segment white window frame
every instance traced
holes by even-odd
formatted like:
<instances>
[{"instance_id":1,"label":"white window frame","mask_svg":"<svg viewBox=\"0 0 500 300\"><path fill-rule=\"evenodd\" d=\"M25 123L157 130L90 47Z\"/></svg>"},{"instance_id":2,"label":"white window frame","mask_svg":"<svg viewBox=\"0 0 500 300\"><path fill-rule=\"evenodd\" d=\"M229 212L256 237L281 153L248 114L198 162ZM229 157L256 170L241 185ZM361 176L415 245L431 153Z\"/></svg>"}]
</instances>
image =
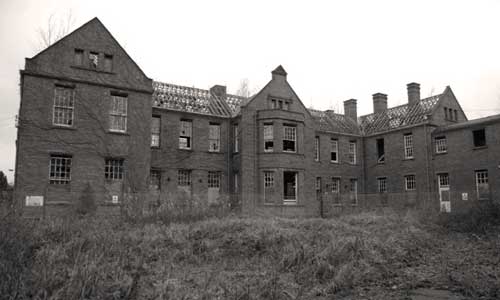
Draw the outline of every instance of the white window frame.
<instances>
[{"instance_id":1,"label":"white window frame","mask_svg":"<svg viewBox=\"0 0 500 300\"><path fill-rule=\"evenodd\" d=\"M353 192L354 197L354 201L352 202L351 203L352 206L357 206L358 204L358 180L355 178L351 178L350 180L350 184L349 189L352 194Z\"/></svg>"},{"instance_id":2,"label":"white window frame","mask_svg":"<svg viewBox=\"0 0 500 300\"><path fill-rule=\"evenodd\" d=\"M446 137L442 136L444 137L436 137L435 140L435 150L437 154L446 153L447 153L447 141Z\"/></svg>"},{"instance_id":3,"label":"white window frame","mask_svg":"<svg viewBox=\"0 0 500 300\"><path fill-rule=\"evenodd\" d=\"M297 151L297 130L296 126L287 125L283 125L283 151L285 152L296 153ZM293 142L294 148L293 150L286 150L284 149L284 145L285 141Z\"/></svg>"},{"instance_id":4,"label":"white window frame","mask_svg":"<svg viewBox=\"0 0 500 300\"><path fill-rule=\"evenodd\" d=\"M412 174L410 174L404 176L405 180L405 190L408 191L415 191L416 189L416 175Z\"/></svg>"},{"instance_id":5,"label":"white window frame","mask_svg":"<svg viewBox=\"0 0 500 300\"><path fill-rule=\"evenodd\" d=\"M220 124L212 123L210 123L209 126L209 141L208 139L209 145L209 152L220 152L220 144L221 128Z\"/></svg>"},{"instance_id":6,"label":"white window frame","mask_svg":"<svg viewBox=\"0 0 500 300\"><path fill-rule=\"evenodd\" d=\"M320 159L320 140L319 136L316 136L315 139L315 155L314 159L315 161L319 161Z\"/></svg>"},{"instance_id":7,"label":"white window frame","mask_svg":"<svg viewBox=\"0 0 500 300\"><path fill-rule=\"evenodd\" d=\"M380 177L378 178L377 179L378 193L387 193L387 177Z\"/></svg>"},{"instance_id":8,"label":"white window frame","mask_svg":"<svg viewBox=\"0 0 500 300\"><path fill-rule=\"evenodd\" d=\"M128 102L128 98L125 96L111 95L111 101L109 113L109 118L110 122L109 127L112 132L127 132L127 118Z\"/></svg>"},{"instance_id":9,"label":"white window frame","mask_svg":"<svg viewBox=\"0 0 500 300\"><path fill-rule=\"evenodd\" d=\"M283 203L286 205L292 205L297 203L298 197L298 184L299 186L298 179L298 172L294 171L283 171ZM295 192L294 191L295 197L296 198L285 198L285 189L284 191L285 185L285 180L284 182L285 173L289 173L287 172L294 173L295 180L295 184L294 188Z\"/></svg>"},{"instance_id":10,"label":"white window frame","mask_svg":"<svg viewBox=\"0 0 500 300\"><path fill-rule=\"evenodd\" d=\"M220 189L221 185L221 172L219 171L208 171L208 177L207 182L208 184L208 188L215 188Z\"/></svg>"},{"instance_id":11,"label":"white window frame","mask_svg":"<svg viewBox=\"0 0 500 300\"><path fill-rule=\"evenodd\" d=\"M180 121L179 130L179 149L191 150L193 146L193 137L192 131L193 125L191 120L185 120L181 119ZM183 141L185 140L186 141L185 146L183 142Z\"/></svg>"},{"instance_id":12,"label":"white window frame","mask_svg":"<svg viewBox=\"0 0 500 300\"><path fill-rule=\"evenodd\" d=\"M264 188L274 188L274 171L264 171Z\"/></svg>"},{"instance_id":13,"label":"white window frame","mask_svg":"<svg viewBox=\"0 0 500 300\"><path fill-rule=\"evenodd\" d=\"M161 117L159 116L152 116L151 131L151 147L160 147L161 139ZM155 125L157 119L157 126Z\"/></svg>"},{"instance_id":14,"label":"white window frame","mask_svg":"<svg viewBox=\"0 0 500 300\"><path fill-rule=\"evenodd\" d=\"M355 165L357 162L357 144L355 141L351 141L350 143L349 141L349 163Z\"/></svg>"},{"instance_id":15,"label":"white window frame","mask_svg":"<svg viewBox=\"0 0 500 300\"><path fill-rule=\"evenodd\" d=\"M409 134L405 134L404 137L404 155L405 159L413 159L414 157L413 139L413 135L411 133Z\"/></svg>"},{"instance_id":16,"label":"white window frame","mask_svg":"<svg viewBox=\"0 0 500 300\"><path fill-rule=\"evenodd\" d=\"M238 124L234 124L233 127L234 146L233 151L234 153L238 153L239 151L239 128Z\"/></svg>"},{"instance_id":17,"label":"white window frame","mask_svg":"<svg viewBox=\"0 0 500 300\"><path fill-rule=\"evenodd\" d=\"M331 150L330 157L330 161L334 163L338 163L339 161L338 141L338 139L331 138L330 142ZM332 153L336 153L336 160L332 160Z\"/></svg>"},{"instance_id":18,"label":"white window frame","mask_svg":"<svg viewBox=\"0 0 500 300\"><path fill-rule=\"evenodd\" d=\"M71 171L72 157L71 155L57 154L51 154L49 162L49 184L69 184L71 180Z\"/></svg>"},{"instance_id":19,"label":"white window frame","mask_svg":"<svg viewBox=\"0 0 500 300\"><path fill-rule=\"evenodd\" d=\"M481 198L480 191L480 186L486 186L486 187L489 193L489 185L488 170L479 170L475 171L476 191L478 200L488 200L489 198L489 194L487 198Z\"/></svg>"},{"instance_id":20,"label":"white window frame","mask_svg":"<svg viewBox=\"0 0 500 300\"><path fill-rule=\"evenodd\" d=\"M264 152L273 152L274 150L274 128L273 124L264 124L263 126L263 130L264 148ZM272 148L266 149L266 142L272 142L273 144Z\"/></svg>"},{"instance_id":21,"label":"white window frame","mask_svg":"<svg viewBox=\"0 0 500 300\"><path fill-rule=\"evenodd\" d=\"M52 124L57 126L72 127L74 126L74 98L75 92L73 88L68 88L57 86L54 90L53 113L53 117Z\"/></svg>"},{"instance_id":22,"label":"white window frame","mask_svg":"<svg viewBox=\"0 0 500 300\"><path fill-rule=\"evenodd\" d=\"M105 179L108 180L122 180L125 172L124 159L116 158L106 158L105 161Z\"/></svg>"},{"instance_id":23,"label":"white window frame","mask_svg":"<svg viewBox=\"0 0 500 300\"><path fill-rule=\"evenodd\" d=\"M191 170L179 169L178 172L177 185L180 186L190 186L192 185Z\"/></svg>"}]
</instances>

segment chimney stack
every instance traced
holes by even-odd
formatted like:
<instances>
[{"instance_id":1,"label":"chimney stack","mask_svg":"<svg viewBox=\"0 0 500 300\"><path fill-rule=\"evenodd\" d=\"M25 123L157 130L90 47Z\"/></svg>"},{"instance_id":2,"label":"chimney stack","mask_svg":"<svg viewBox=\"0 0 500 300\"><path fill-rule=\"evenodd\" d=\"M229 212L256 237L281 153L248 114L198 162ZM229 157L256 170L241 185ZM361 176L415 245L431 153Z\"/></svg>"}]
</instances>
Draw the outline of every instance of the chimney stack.
<instances>
[{"instance_id":1,"label":"chimney stack","mask_svg":"<svg viewBox=\"0 0 500 300\"><path fill-rule=\"evenodd\" d=\"M219 85L215 85L211 88L210 89L210 93L221 99L225 99L227 94L226 90L226 86Z\"/></svg>"},{"instance_id":2,"label":"chimney stack","mask_svg":"<svg viewBox=\"0 0 500 300\"><path fill-rule=\"evenodd\" d=\"M280 65L270 73L272 73L272 79L275 80L286 80L287 74L287 73L284 68Z\"/></svg>"},{"instance_id":3,"label":"chimney stack","mask_svg":"<svg viewBox=\"0 0 500 300\"><path fill-rule=\"evenodd\" d=\"M407 84L408 99L408 103L411 105L419 102L420 100L420 85L417 83L414 82L412 83Z\"/></svg>"},{"instance_id":4,"label":"chimney stack","mask_svg":"<svg viewBox=\"0 0 500 300\"><path fill-rule=\"evenodd\" d=\"M344 101L344 115L350 118L355 121L357 121L357 100L355 99L351 99Z\"/></svg>"},{"instance_id":5,"label":"chimney stack","mask_svg":"<svg viewBox=\"0 0 500 300\"><path fill-rule=\"evenodd\" d=\"M374 113L377 114L383 112L387 110L387 94L380 93L372 94L373 100Z\"/></svg>"}]
</instances>

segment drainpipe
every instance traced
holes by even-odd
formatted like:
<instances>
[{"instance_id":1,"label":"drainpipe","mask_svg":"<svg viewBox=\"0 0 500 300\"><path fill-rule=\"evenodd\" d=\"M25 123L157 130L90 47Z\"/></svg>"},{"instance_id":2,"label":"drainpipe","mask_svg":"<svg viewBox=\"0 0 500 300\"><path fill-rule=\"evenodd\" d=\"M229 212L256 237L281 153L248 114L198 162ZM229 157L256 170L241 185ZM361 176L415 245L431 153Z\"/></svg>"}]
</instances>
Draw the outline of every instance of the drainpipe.
<instances>
[{"instance_id":1,"label":"drainpipe","mask_svg":"<svg viewBox=\"0 0 500 300\"><path fill-rule=\"evenodd\" d=\"M425 202L429 202L429 197L431 197L430 175L430 172L429 167L430 169L429 153L430 149L429 148L428 137L429 139L427 123L425 123L424 126L425 137L426 153L426 168L427 188L427 193L428 193L426 198L424 201L424 208L429 203L425 203Z\"/></svg>"}]
</instances>

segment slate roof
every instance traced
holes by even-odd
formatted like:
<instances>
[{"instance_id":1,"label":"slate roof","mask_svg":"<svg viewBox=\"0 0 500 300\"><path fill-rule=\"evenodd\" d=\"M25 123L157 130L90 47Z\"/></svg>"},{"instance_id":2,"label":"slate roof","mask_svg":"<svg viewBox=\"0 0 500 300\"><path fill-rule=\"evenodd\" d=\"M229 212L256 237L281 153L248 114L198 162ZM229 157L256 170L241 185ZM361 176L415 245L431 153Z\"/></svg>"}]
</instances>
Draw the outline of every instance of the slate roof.
<instances>
[{"instance_id":1,"label":"slate roof","mask_svg":"<svg viewBox=\"0 0 500 300\"><path fill-rule=\"evenodd\" d=\"M463 122L440 127L436 129L437 130L433 133L438 133L455 130L472 127L477 126L486 125L488 124L500 122L500 114L496 114L491 116L475 119Z\"/></svg>"},{"instance_id":2,"label":"slate roof","mask_svg":"<svg viewBox=\"0 0 500 300\"><path fill-rule=\"evenodd\" d=\"M356 135L360 134L359 126L355 121L348 117L344 115L335 113L332 111L323 111L312 109L308 109L312 117L315 124L315 127L321 131L336 133L340 133Z\"/></svg>"},{"instance_id":3,"label":"slate roof","mask_svg":"<svg viewBox=\"0 0 500 300\"><path fill-rule=\"evenodd\" d=\"M423 99L414 104L407 104L395 107L389 108L385 111L377 114L371 114L359 117L358 121L362 134L367 135L374 134L408 126L420 124L427 121L429 115L430 115L437 104L442 94Z\"/></svg>"},{"instance_id":4,"label":"slate roof","mask_svg":"<svg viewBox=\"0 0 500 300\"><path fill-rule=\"evenodd\" d=\"M224 100L207 90L154 81L153 84L153 92L152 103L153 107L163 108L180 111L223 117L231 117L237 115L239 112L241 106L247 98L228 94Z\"/></svg>"}]
</instances>

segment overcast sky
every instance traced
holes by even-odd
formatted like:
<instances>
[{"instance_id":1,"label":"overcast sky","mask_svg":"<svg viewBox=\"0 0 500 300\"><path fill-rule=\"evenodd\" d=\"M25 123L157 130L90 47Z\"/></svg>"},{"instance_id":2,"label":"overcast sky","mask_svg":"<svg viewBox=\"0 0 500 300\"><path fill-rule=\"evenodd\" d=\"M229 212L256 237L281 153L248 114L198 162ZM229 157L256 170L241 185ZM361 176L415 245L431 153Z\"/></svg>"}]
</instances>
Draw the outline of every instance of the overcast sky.
<instances>
[{"instance_id":1,"label":"overcast sky","mask_svg":"<svg viewBox=\"0 0 500 300\"><path fill-rule=\"evenodd\" d=\"M342 101L352 98L358 99L358 115L372 113L372 94L378 92L388 93L390 106L407 103L406 84L410 82L420 82L422 97L440 93L450 84L469 119L500 113L500 1L488 0L464 1L369 1L175 1L148 1L0 0L0 169L9 175L9 181L12 181L15 158L15 130L14 121L19 107L19 70L24 68L24 58L35 56L39 47L37 29L44 26L51 14L61 17L71 11L75 20L73 30L97 15L100 19L147 75L155 80L207 89L216 84L226 85L229 93L235 93L242 78L247 78L252 89L257 91L271 79L270 71L281 63L288 73L288 80L306 106L321 109L332 109L342 112Z\"/></svg>"}]
</instances>

